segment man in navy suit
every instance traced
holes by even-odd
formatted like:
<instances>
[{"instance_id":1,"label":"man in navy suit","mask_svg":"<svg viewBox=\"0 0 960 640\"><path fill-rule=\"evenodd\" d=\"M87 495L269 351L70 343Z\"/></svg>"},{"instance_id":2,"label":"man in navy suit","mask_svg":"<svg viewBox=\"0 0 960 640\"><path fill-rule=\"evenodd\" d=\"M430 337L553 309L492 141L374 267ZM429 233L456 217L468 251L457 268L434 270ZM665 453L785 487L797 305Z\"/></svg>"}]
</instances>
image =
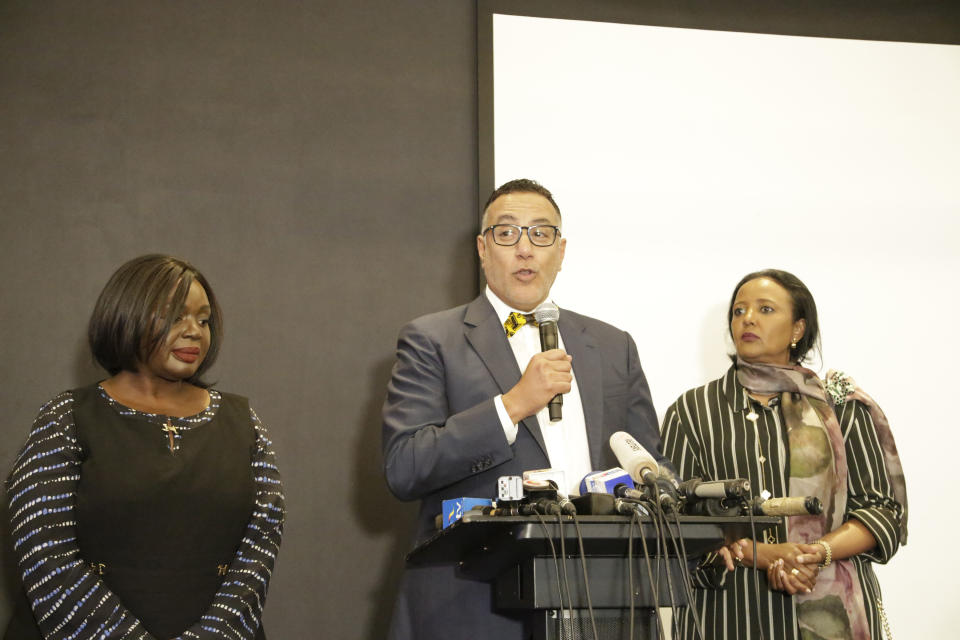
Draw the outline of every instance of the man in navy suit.
<instances>
[{"instance_id":1,"label":"man in navy suit","mask_svg":"<svg viewBox=\"0 0 960 640\"><path fill-rule=\"evenodd\" d=\"M399 331L397 357L383 410L383 446L385 475L390 489L400 500L422 500L415 544L431 535L444 498L496 496L497 478L548 467L564 471L568 493L588 471L617 466L607 442L611 434L624 429L662 461L657 419L635 344L630 335L610 325L564 309L559 319L560 348L541 353L538 329L511 313L528 314L546 300L562 264L567 241L562 235L560 212L550 192L534 181L522 179L506 183L491 194L483 213L477 247L488 288L469 304L416 319ZM522 639L528 636L521 618L495 611L490 585L459 577L452 566L406 568L391 625L391 638L415 640L466 638ZM551 423L546 404L557 394L563 394L563 418Z\"/></svg>"}]
</instances>

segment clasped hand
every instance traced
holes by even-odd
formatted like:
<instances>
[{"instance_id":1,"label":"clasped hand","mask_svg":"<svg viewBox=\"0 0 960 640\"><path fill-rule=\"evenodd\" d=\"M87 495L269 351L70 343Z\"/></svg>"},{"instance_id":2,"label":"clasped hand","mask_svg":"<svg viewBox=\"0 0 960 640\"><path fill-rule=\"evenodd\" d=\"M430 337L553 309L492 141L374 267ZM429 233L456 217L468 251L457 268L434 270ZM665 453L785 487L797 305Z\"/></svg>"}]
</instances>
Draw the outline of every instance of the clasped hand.
<instances>
[{"instance_id":1,"label":"clasped hand","mask_svg":"<svg viewBox=\"0 0 960 640\"><path fill-rule=\"evenodd\" d=\"M815 586L819 572L819 565L824 559L824 549L819 545L792 543L769 544L757 543L757 558L753 559L753 542L748 539L741 539L723 548L718 552L728 570L733 572L736 562L740 562L744 565L767 571L768 581L772 589L783 591L791 595L811 592Z\"/></svg>"},{"instance_id":2,"label":"clasped hand","mask_svg":"<svg viewBox=\"0 0 960 640\"><path fill-rule=\"evenodd\" d=\"M560 349L554 349L534 354L519 381L513 388L502 396L504 407L515 425L528 416L534 415L546 406L555 395L568 393L571 389L572 377L572 357Z\"/></svg>"}]
</instances>

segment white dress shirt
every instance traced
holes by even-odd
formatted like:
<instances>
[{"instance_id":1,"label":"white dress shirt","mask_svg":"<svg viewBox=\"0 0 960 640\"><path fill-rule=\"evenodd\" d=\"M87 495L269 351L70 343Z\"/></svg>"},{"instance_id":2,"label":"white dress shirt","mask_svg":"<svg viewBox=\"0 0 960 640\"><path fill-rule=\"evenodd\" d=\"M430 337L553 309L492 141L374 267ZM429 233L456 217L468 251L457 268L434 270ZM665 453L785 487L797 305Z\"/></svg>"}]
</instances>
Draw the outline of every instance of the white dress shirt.
<instances>
[{"instance_id":1,"label":"white dress shirt","mask_svg":"<svg viewBox=\"0 0 960 640\"><path fill-rule=\"evenodd\" d=\"M546 448L551 469L564 471L566 486L560 487L561 492L578 495L580 480L591 471L591 465L582 403L574 371L570 392L563 395L563 418L555 422L550 421L548 407L541 409L536 416ZM519 329L516 334L508 339L521 373L525 371L532 357L541 351L539 330L531 324L526 324ZM512 422L503 404L502 395L497 395L494 400L507 441L512 445L516 439L519 426ZM505 321L511 312L524 313L510 307L501 301L488 286L485 293L501 322ZM559 348L564 349L563 338L561 333L558 337ZM577 362L572 362L574 370Z\"/></svg>"}]
</instances>

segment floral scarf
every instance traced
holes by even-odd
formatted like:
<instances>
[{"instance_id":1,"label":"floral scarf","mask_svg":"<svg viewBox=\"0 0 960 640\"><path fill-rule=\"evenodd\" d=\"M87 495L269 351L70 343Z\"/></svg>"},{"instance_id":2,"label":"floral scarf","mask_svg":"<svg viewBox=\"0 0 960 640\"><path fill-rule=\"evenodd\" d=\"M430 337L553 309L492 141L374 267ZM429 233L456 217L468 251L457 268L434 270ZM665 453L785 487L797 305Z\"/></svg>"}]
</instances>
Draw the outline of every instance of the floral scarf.
<instances>
[{"instance_id":1,"label":"floral scarf","mask_svg":"<svg viewBox=\"0 0 960 640\"><path fill-rule=\"evenodd\" d=\"M904 477L891 431L885 416L873 400L854 385L852 380L841 373L830 372L824 385L814 372L798 365L782 366L748 363L737 359L737 379L749 391L760 394L780 394L782 413L788 432L790 460L789 496L816 495L824 505L823 513L816 516L800 516L789 518L786 537L790 542L811 543L841 525L844 520L847 498L847 461L841 429L833 408L852 398L861 401L869 410L883 451L885 464L896 498L904 507L900 536L901 543L906 544L907 503ZM796 595L800 631L824 638L846 638L870 640L870 633L856 569L849 560L840 560L821 570L813 593Z\"/></svg>"}]
</instances>

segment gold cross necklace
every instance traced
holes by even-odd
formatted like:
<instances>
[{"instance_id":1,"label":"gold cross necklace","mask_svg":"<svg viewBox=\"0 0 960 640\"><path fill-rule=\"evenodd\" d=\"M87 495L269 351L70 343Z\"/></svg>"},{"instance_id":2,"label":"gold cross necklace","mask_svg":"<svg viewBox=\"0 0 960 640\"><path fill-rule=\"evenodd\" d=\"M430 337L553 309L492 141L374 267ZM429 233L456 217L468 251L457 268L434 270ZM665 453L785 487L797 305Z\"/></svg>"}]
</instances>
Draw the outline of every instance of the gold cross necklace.
<instances>
[{"instance_id":1,"label":"gold cross necklace","mask_svg":"<svg viewBox=\"0 0 960 640\"><path fill-rule=\"evenodd\" d=\"M175 442L174 438L177 434L178 428L172 425L170 419L168 418L165 426L162 427L162 431L166 432L169 438L169 448L172 453L175 447Z\"/></svg>"}]
</instances>

